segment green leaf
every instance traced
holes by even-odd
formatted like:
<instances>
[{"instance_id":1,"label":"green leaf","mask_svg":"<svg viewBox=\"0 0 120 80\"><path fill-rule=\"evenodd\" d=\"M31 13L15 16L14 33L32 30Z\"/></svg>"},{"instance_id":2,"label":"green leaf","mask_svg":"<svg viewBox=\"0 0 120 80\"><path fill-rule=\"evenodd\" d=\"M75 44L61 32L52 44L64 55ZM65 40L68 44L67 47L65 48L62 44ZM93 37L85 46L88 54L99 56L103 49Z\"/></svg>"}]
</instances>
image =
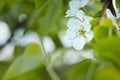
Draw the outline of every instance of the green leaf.
<instances>
[{"instance_id":1,"label":"green leaf","mask_svg":"<svg viewBox=\"0 0 120 80\"><path fill-rule=\"evenodd\" d=\"M92 1L94 0L89 0L89 4L86 5L85 8L84 8L87 13L93 15L91 16L95 16L95 12L96 13L101 10L101 8L102 6L100 1L98 0L96 0Z\"/></svg>"},{"instance_id":2,"label":"green leaf","mask_svg":"<svg viewBox=\"0 0 120 80\"><path fill-rule=\"evenodd\" d=\"M116 0L116 5L119 11L120 11L120 4L119 6L120 2L119 0Z\"/></svg>"},{"instance_id":3,"label":"green leaf","mask_svg":"<svg viewBox=\"0 0 120 80\"><path fill-rule=\"evenodd\" d=\"M10 67L6 73L4 79L5 80L17 79L18 80L17 77L19 77L20 78L25 76L25 74L30 72L31 74L31 70L33 73L34 71L35 70L39 68L43 68L44 66L44 56L43 56L41 47L37 44L33 44L35 43L28 45L28 46L25 50L23 55L17 58Z\"/></svg>"},{"instance_id":4,"label":"green leaf","mask_svg":"<svg viewBox=\"0 0 120 80\"><path fill-rule=\"evenodd\" d=\"M88 59L89 60L85 60L77 64L72 66L68 72L68 76L67 80L93 80L93 76L95 71L96 71L97 65L98 65L95 61Z\"/></svg>"},{"instance_id":5,"label":"green leaf","mask_svg":"<svg viewBox=\"0 0 120 80\"><path fill-rule=\"evenodd\" d=\"M100 26L107 27L114 27L112 20L107 18L105 18L101 20L100 25Z\"/></svg>"},{"instance_id":6,"label":"green leaf","mask_svg":"<svg viewBox=\"0 0 120 80\"><path fill-rule=\"evenodd\" d=\"M120 70L115 67L112 65L109 65L101 67L96 71L95 75L95 79L93 80L120 80Z\"/></svg>"},{"instance_id":7,"label":"green leaf","mask_svg":"<svg viewBox=\"0 0 120 80\"><path fill-rule=\"evenodd\" d=\"M98 58L103 59L109 61L111 61L115 63L120 66L120 37L111 37L113 38L109 38L105 39L98 44L98 47L96 47L97 54Z\"/></svg>"},{"instance_id":8,"label":"green leaf","mask_svg":"<svg viewBox=\"0 0 120 80\"><path fill-rule=\"evenodd\" d=\"M57 21L58 20L59 20L61 14L63 9L62 8L62 0L53 0L53 2L48 6L47 15L46 14L44 26L42 32L45 33L47 32L52 28L53 30L55 28L57 27L55 27L54 28L51 27L56 26L54 25L56 25Z\"/></svg>"},{"instance_id":9,"label":"green leaf","mask_svg":"<svg viewBox=\"0 0 120 80\"><path fill-rule=\"evenodd\" d=\"M0 79L2 79L5 73L5 72L8 68L10 64L11 63L5 62L1 62L0 60Z\"/></svg>"},{"instance_id":10,"label":"green leaf","mask_svg":"<svg viewBox=\"0 0 120 80\"><path fill-rule=\"evenodd\" d=\"M103 39L107 38L109 34L108 35L108 31L109 31L107 27L96 26L94 29L94 37L97 42L99 42Z\"/></svg>"},{"instance_id":11,"label":"green leaf","mask_svg":"<svg viewBox=\"0 0 120 80\"><path fill-rule=\"evenodd\" d=\"M94 18L94 19L90 21L90 22L92 26L92 31L95 27L96 25L97 27L99 20L99 18Z\"/></svg>"},{"instance_id":12,"label":"green leaf","mask_svg":"<svg viewBox=\"0 0 120 80\"><path fill-rule=\"evenodd\" d=\"M102 10L98 11L95 15L95 18L100 18L102 15Z\"/></svg>"},{"instance_id":13,"label":"green leaf","mask_svg":"<svg viewBox=\"0 0 120 80\"><path fill-rule=\"evenodd\" d=\"M5 10L6 1L5 0L1 0L0 5L0 14L4 12L5 11L4 8Z\"/></svg>"},{"instance_id":14,"label":"green leaf","mask_svg":"<svg viewBox=\"0 0 120 80\"><path fill-rule=\"evenodd\" d=\"M15 58L23 54L25 48L21 46L15 46L14 52L14 56Z\"/></svg>"},{"instance_id":15,"label":"green leaf","mask_svg":"<svg viewBox=\"0 0 120 80\"><path fill-rule=\"evenodd\" d=\"M99 42L103 39L114 36L118 35L117 34L117 32L115 26L114 26L112 21L110 19L106 18L102 19L102 21L100 23L100 25L95 27L94 30L94 36L96 41Z\"/></svg>"},{"instance_id":16,"label":"green leaf","mask_svg":"<svg viewBox=\"0 0 120 80\"><path fill-rule=\"evenodd\" d=\"M40 8L46 1L47 0L34 0L36 8Z\"/></svg>"}]
</instances>

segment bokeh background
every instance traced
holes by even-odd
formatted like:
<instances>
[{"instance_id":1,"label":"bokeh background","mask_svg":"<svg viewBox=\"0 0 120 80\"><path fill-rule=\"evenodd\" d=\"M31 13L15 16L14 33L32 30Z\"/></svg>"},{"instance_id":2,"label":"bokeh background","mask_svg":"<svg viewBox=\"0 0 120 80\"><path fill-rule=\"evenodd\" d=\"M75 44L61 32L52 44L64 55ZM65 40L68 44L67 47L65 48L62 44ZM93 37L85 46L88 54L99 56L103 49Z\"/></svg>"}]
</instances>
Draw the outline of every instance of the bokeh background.
<instances>
[{"instance_id":1,"label":"bokeh background","mask_svg":"<svg viewBox=\"0 0 120 80\"><path fill-rule=\"evenodd\" d=\"M76 51L76 50L72 48L72 42L66 37L65 32L67 28L66 23L67 25L68 18L65 18L66 12L69 8L69 1L71 0L0 0L0 80L66 80L67 75L65 75L68 70L72 65L77 63L86 59L92 59L87 61L86 61L79 65L85 64L89 63L92 64L91 60L95 60L95 56L93 55L94 51L88 44L84 50L80 51ZM89 4L83 8L82 9L88 15L94 18L100 18L101 14L102 4L99 0L89 0ZM68 76L74 75L74 76L67 79L68 80L73 80L75 76L83 73L80 73L78 67L74 67L72 68L77 71L75 71L70 75ZM79 68L83 68L84 69L80 72L86 72L85 68L88 68L83 66ZM120 1L116 0L117 2L117 7L120 8L119 6ZM74 79L77 80L83 80L85 79L80 78L78 79ZM119 79L110 79L113 80L119 80L120 78L116 77ZM118 74L116 73L117 75L120 73L118 70ZM94 64L98 66L96 63ZM90 74L88 74L89 78ZM89 80L90 79L86 79L85 80ZM96 68L95 66L92 67Z\"/></svg>"}]
</instances>

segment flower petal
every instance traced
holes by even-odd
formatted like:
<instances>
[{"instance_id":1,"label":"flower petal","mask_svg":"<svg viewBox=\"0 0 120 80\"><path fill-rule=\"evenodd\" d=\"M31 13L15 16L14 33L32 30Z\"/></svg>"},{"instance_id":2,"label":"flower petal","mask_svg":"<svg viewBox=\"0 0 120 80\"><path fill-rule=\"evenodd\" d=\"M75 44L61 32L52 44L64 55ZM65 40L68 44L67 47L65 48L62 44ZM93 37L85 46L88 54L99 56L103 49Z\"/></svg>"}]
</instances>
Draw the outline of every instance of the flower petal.
<instances>
[{"instance_id":1,"label":"flower petal","mask_svg":"<svg viewBox=\"0 0 120 80\"><path fill-rule=\"evenodd\" d=\"M84 16L84 20L90 22L93 18L88 16Z\"/></svg>"},{"instance_id":2,"label":"flower petal","mask_svg":"<svg viewBox=\"0 0 120 80\"><path fill-rule=\"evenodd\" d=\"M75 17L76 16L76 12L79 10L75 9L69 9L71 10L67 10L65 18L66 17Z\"/></svg>"},{"instance_id":3,"label":"flower petal","mask_svg":"<svg viewBox=\"0 0 120 80\"><path fill-rule=\"evenodd\" d=\"M79 9L80 7L80 1L78 0L72 0L72 2L71 0L69 4L70 8L71 9Z\"/></svg>"},{"instance_id":4,"label":"flower petal","mask_svg":"<svg viewBox=\"0 0 120 80\"><path fill-rule=\"evenodd\" d=\"M66 32L66 34L69 39L73 39L77 36L75 31L76 30L72 28L68 28Z\"/></svg>"},{"instance_id":5,"label":"flower petal","mask_svg":"<svg viewBox=\"0 0 120 80\"><path fill-rule=\"evenodd\" d=\"M108 18L115 20L115 17L114 17L109 9L107 9L106 12Z\"/></svg>"},{"instance_id":6,"label":"flower petal","mask_svg":"<svg viewBox=\"0 0 120 80\"><path fill-rule=\"evenodd\" d=\"M76 13L76 17L77 17L81 20L83 21L84 16L84 12L81 10L80 10Z\"/></svg>"},{"instance_id":7,"label":"flower petal","mask_svg":"<svg viewBox=\"0 0 120 80\"><path fill-rule=\"evenodd\" d=\"M74 18L72 18L68 20L67 26L73 28L78 28L80 26L81 22L78 20Z\"/></svg>"},{"instance_id":8,"label":"flower petal","mask_svg":"<svg viewBox=\"0 0 120 80\"><path fill-rule=\"evenodd\" d=\"M114 25L115 25L116 29L119 30L119 27L116 22L116 18L114 17L109 9L106 10L107 14L107 17L111 19L112 20Z\"/></svg>"},{"instance_id":9,"label":"flower petal","mask_svg":"<svg viewBox=\"0 0 120 80\"><path fill-rule=\"evenodd\" d=\"M89 31L91 32L86 32L85 34L87 38L86 37L86 42L90 42L93 38L94 36L93 31Z\"/></svg>"},{"instance_id":10,"label":"flower petal","mask_svg":"<svg viewBox=\"0 0 120 80\"><path fill-rule=\"evenodd\" d=\"M83 21L82 24L83 27L87 32L90 31L91 25L89 22L85 21Z\"/></svg>"},{"instance_id":11,"label":"flower petal","mask_svg":"<svg viewBox=\"0 0 120 80\"><path fill-rule=\"evenodd\" d=\"M83 37L76 37L78 38L74 39L73 46L76 50L80 50L83 49L83 48L85 44L85 38Z\"/></svg>"},{"instance_id":12,"label":"flower petal","mask_svg":"<svg viewBox=\"0 0 120 80\"><path fill-rule=\"evenodd\" d=\"M69 5L71 10L72 9L78 9L84 7L86 4L87 6L88 0L72 0L73 1L70 1Z\"/></svg>"}]
</instances>

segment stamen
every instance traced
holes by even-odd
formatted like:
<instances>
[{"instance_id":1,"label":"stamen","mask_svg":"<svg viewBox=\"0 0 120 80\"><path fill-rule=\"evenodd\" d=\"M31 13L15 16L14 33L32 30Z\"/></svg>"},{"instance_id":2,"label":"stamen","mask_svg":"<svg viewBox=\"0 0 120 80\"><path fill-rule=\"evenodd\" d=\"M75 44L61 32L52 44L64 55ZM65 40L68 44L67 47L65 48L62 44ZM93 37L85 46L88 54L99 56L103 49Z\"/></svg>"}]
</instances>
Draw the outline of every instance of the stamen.
<instances>
[{"instance_id":1,"label":"stamen","mask_svg":"<svg viewBox=\"0 0 120 80\"><path fill-rule=\"evenodd\" d=\"M81 30L78 30L79 35L81 35L85 37L86 38L85 32L87 32L83 29L79 29Z\"/></svg>"}]
</instances>

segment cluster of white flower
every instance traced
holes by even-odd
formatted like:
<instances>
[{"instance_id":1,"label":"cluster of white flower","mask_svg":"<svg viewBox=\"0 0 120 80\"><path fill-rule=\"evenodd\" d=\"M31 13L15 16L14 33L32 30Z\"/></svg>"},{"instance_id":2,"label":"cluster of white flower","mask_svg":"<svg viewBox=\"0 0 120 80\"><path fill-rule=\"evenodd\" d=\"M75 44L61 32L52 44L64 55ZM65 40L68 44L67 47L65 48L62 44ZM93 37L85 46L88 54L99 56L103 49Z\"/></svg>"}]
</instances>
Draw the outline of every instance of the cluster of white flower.
<instances>
[{"instance_id":1,"label":"cluster of white flower","mask_svg":"<svg viewBox=\"0 0 120 80\"><path fill-rule=\"evenodd\" d=\"M84 12L81 10L80 9L87 5L87 4L89 0L71 0L69 4L70 8L71 9L67 10L66 15L66 17L70 17L70 19L69 19L67 24L68 28L66 32L66 36L67 35L69 39L71 39L73 43L73 47L77 50L79 50L83 49L84 45L92 40L92 39L94 35L93 36L93 31L91 30L91 26L90 22L92 18L88 16L86 16Z\"/></svg>"}]
</instances>

